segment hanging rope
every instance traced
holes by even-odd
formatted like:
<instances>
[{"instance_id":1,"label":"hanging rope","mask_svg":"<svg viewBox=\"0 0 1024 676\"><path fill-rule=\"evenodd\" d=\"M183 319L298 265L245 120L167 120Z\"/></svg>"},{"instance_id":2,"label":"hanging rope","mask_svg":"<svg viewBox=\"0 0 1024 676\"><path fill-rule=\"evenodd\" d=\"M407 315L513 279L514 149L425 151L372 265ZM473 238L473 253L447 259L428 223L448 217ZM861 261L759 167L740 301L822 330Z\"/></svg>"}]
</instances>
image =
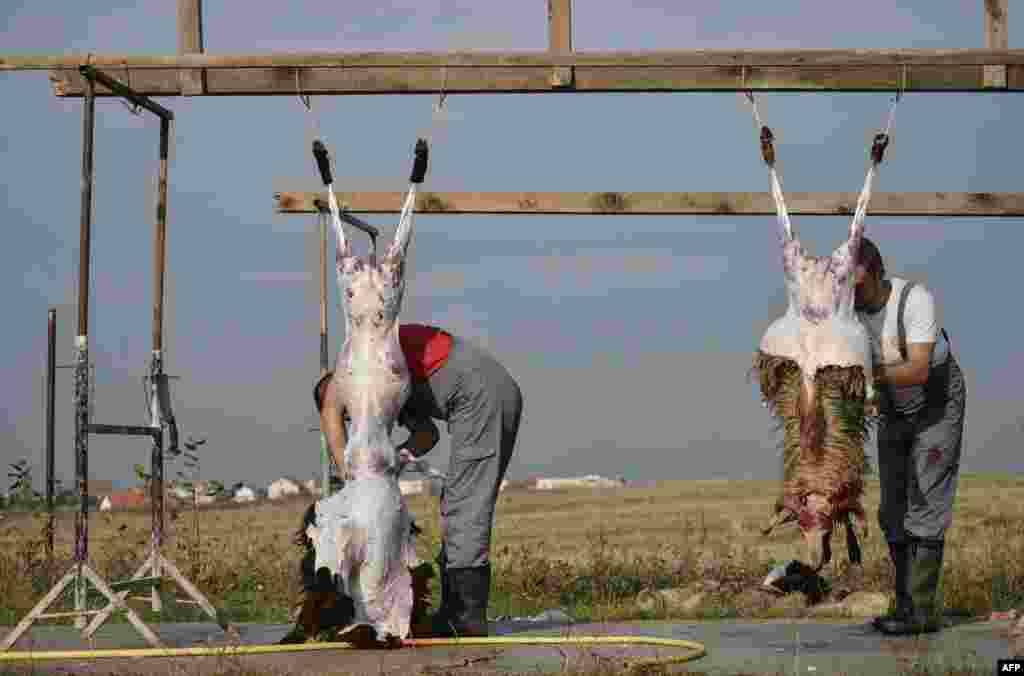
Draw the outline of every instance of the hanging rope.
<instances>
[{"instance_id":1,"label":"hanging rope","mask_svg":"<svg viewBox=\"0 0 1024 676\"><path fill-rule=\"evenodd\" d=\"M301 81L301 69L296 67L295 72L296 95L307 114L307 131L306 146L309 147L315 139L324 139L321 133L318 116L313 109L311 95L303 92Z\"/></svg>"},{"instance_id":2,"label":"hanging rope","mask_svg":"<svg viewBox=\"0 0 1024 676\"><path fill-rule=\"evenodd\" d=\"M780 236L785 243L793 239L793 229L786 206L780 182L775 167L776 157L773 143L774 137L769 127L763 124L758 109L757 102L750 89L745 89L745 95L750 104L756 126L759 131L759 139L762 157L769 169L772 195L776 206L777 218L780 229ZM746 68L744 65L742 73L744 89L746 85Z\"/></svg>"}]
</instances>

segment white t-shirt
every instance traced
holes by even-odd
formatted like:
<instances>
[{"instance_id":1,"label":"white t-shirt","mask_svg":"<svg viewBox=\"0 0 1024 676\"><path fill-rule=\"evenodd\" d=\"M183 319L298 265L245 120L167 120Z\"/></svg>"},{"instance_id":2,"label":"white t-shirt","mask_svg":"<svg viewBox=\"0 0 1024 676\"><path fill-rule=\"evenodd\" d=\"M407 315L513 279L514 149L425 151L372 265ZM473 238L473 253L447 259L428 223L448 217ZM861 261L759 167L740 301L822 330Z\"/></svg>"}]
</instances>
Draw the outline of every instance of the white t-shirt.
<instances>
[{"instance_id":1,"label":"white t-shirt","mask_svg":"<svg viewBox=\"0 0 1024 676\"><path fill-rule=\"evenodd\" d=\"M931 359L931 367L943 364L948 357L949 347L942 333L939 312L931 292L921 283L916 283L909 293L904 312L904 325L907 344L935 342ZM904 362L900 353L897 320L899 300L907 280L900 278L890 278L892 288L886 305L875 314L858 311L857 316L866 328L871 339L874 359L886 365ZM924 385L904 387L892 387L893 404L900 410L914 409L924 402Z\"/></svg>"}]
</instances>

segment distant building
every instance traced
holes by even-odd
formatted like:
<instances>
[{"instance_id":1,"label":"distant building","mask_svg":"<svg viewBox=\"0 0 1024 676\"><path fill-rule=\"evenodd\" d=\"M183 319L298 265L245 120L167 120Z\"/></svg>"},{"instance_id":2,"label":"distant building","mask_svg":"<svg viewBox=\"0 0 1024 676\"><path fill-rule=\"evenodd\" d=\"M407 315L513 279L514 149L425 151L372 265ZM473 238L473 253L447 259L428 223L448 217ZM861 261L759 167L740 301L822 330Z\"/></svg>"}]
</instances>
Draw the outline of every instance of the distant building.
<instances>
[{"instance_id":1,"label":"distant building","mask_svg":"<svg viewBox=\"0 0 1024 676\"><path fill-rule=\"evenodd\" d=\"M588 475L588 476L572 478L538 478L536 486L537 490L553 490L565 488L577 488L581 487L596 488L603 488L620 487L625 485L625 481L621 479L610 479L596 475Z\"/></svg>"},{"instance_id":2,"label":"distant building","mask_svg":"<svg viewBox=\"0 0 1024 676\"><path fill-rule=\"evenodd\" d=\"M147 496L143 488L133 488L123 491L119 491L110 493L102 497L99 504L99 511L110 511L114 510L144 507L147 503Z\"/></svg>"},{"instance_id":3,"label":"distant building","mask_svg":"<svg viewBox=\"0 0 1024 676\"><path fill-rule=\"evenodd\" d=\"M267 489L267 497L271 500L279 500L291 496L299 495L304 491L297 480L287 477L282 477L270 483Z\"/></svg>"},{"instance_id":4,"label":"distant building","mask_svg":"<svg viewBox=\"0 0 1024 676\"><path fill-rule=\"evenodd\" d=\"M438 477L428 477L428 478L413 480L399 480L399 487L402 495L412 495L425 493L432 496L439 496L444 482Z\"/></svg>"},{"instance_id":5,"label":"distant building","mask_svg":"<svg viewBox=\"0 0 1024 676\"><path fill-rule=\"evenodd\" d=\"M507 480L503 480L499 488L499 492L512 491L529 491L537 489L537 478L529 478L531 479Z\"/></svg>"},{"instance_id":6,"label":"distant building","mask_svg":"<svg viewBox=\"0 0 1024 676\"><path fill-rule=\"evenodd\" d=\"M254 502L257 498L257 493L250 487L240 482L234 485L230 491L232 501L238 503Z\"/></svg>"},{"instance_id":7,"label":"distant building","mask_svg":"<svg viewBox=\"0 0 1024 676\"><path fill-rule=\"evenodd\" d=\"M318 497L321 495L320 482L319 478L312 478L303 483L303 489L313 497Z\"/></svg>"}]
</instances>

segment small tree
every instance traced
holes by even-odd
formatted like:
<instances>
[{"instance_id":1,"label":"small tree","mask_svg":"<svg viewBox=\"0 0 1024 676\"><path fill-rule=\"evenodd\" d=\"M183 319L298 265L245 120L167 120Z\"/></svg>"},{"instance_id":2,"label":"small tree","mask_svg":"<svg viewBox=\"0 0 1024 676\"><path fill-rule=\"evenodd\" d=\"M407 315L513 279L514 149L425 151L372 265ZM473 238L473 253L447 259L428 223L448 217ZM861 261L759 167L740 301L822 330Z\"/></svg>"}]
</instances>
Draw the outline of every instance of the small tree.
<instances>
[{"instance_id":1,"label":"small tree","mask_svg":"<svg viewBox=\"0 0 1024 676\"><path fill-rule=\"evenodd\" d=\"M185 449L182 453L184 457L184 470L177 471L177 476L182 479L180 484L190 490L192 499L193 527L193 545L190 549L190 555L193 577L199 574L199 562L198 558L200 541L198 500L200 495L201 473L201 461L199 448L207 443L207 438L196 439L190 436L184 445ZM203 490L204 496L214 496L224 492L224 485L218 481L208 481Z\"/></svg>"},{"instance_id":2,"label":"small tree","mask_svg":"<svg viewBox=\"0 0 1024 676\"><path fill-rule=\"evenodd\" d=\"M8 477L11 481L8 491L8 506L35 507L42 496L33 489L32 469L27 460L23 458L9 465Z\"/></svg>"}]
</instances>

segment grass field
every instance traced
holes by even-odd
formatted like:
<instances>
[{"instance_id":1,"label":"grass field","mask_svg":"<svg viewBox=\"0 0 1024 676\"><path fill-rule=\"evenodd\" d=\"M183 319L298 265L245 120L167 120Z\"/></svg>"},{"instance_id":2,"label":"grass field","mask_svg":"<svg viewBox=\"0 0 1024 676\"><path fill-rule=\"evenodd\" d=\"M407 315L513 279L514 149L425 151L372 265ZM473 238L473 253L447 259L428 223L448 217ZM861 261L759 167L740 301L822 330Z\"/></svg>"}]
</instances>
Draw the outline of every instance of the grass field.
<instances>
[{"instance_id":1,"label":"grass field","mask_svg":"<svg viewBox=\"0 0 1024 676\"><path fill-rule=\"evenodd\" d=\"M807 610L798 594L781 601L752 590L775 563L803 555L802 541L794 529L763 538L759 532L778 489L778 482L734 481L667 481L652 487L503 493L499 503L493 542L494 587L490 615L527 615L546 608L562 607L579 620L760 618L799 615ZM188 578L235 621L285 622L299 597L298 562L302 551L291 541L309 500L203 509L199 512L199 539L194 538L191 510L182 509L168 519L166 552ZM962 477L953 525L948 537L942 592L946 608L977 615L1024 605L1024 476L969 475ZM43 515L7 514L0 525L0 624L12 625L32 607L70 563L74 515L62 513L57 528L57 561L48 568L43 553ZM150 534L148 511L95 513L90 516L90 561L109 582L128 578L146 555ZM865 502L872 531L864 544L863 590L890 592L892 572L874 517L878 502L877 484L870 483ZM641 608L636 595L643 590L685 587L699 581L716 583L700 606L683 611L671 608ZM409 495L408 502L421 527L419 556L430 561L437 553L437 498ZM166 583L164 621L200 619L194 607L174 604L172 583ZM839 530L829 575L843 571L846 555ZM58 603L70 610L70 593Z\"/></svg>"}]
</instances>

